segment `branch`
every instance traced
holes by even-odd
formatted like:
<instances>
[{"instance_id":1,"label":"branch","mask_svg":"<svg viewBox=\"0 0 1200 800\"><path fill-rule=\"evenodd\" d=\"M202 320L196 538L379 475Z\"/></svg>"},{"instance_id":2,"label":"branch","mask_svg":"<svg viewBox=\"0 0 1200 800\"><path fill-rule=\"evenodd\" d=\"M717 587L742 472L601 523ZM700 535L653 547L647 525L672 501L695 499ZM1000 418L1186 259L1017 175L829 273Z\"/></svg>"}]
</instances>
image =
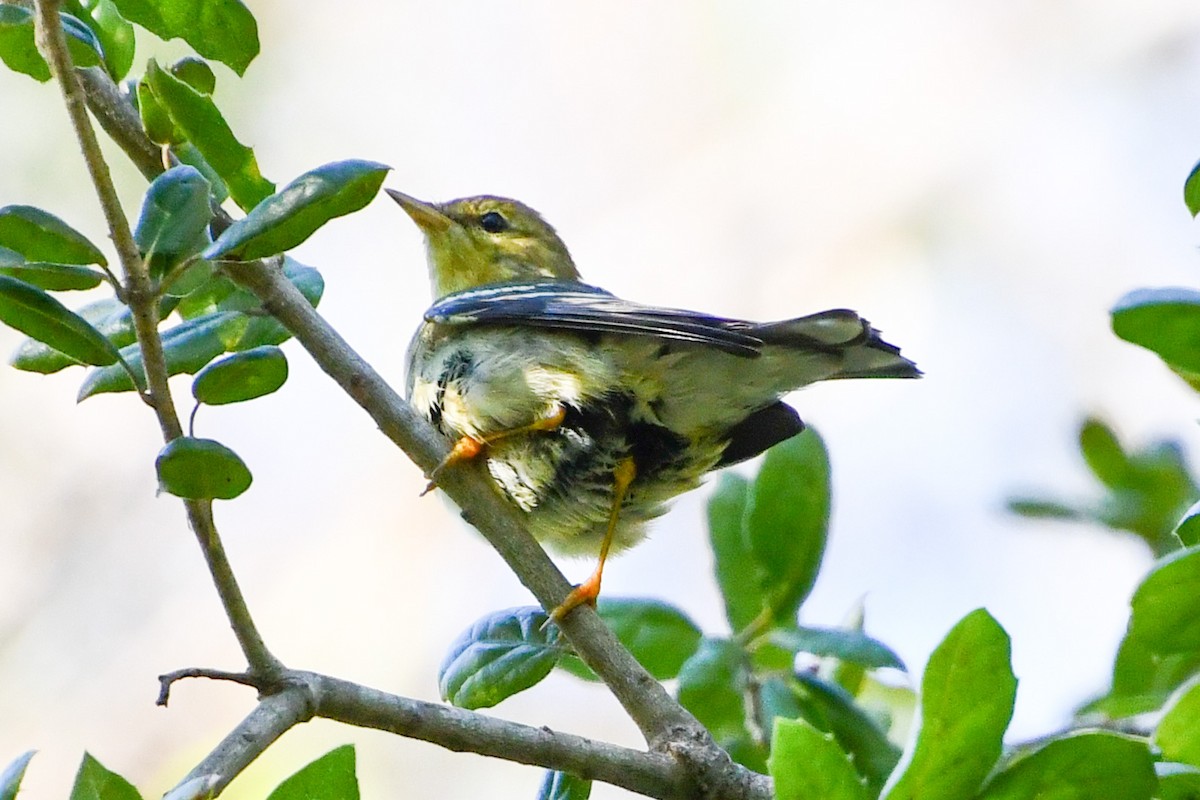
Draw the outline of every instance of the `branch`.
<instances>
[{"instance_id":1,"label":"branch","mask_svg":"<svg viewBox=\"0 0 1200 800\"><path fill-rule=\"evenodd\" d=\"M130 229L85 107L84 93L70 58L59 14L62 0L38 0L36 20L38 44L60 86L68 113L107 223L124 275L125 284L117 289L130 308L144 365L147 391L143 396L155 411L164 440L168 442L181 436L182 428L168 387L168 375L158 330L159 323L157 293ZM190 525L198 540L231 625L251 669L264 674L277 674L283 667L267 649L254 623L227 558L212 519L210 502L187 500L185 504ZM99 70L93 70L89 83L96 83Z\"/></svg>"}]
</instances>

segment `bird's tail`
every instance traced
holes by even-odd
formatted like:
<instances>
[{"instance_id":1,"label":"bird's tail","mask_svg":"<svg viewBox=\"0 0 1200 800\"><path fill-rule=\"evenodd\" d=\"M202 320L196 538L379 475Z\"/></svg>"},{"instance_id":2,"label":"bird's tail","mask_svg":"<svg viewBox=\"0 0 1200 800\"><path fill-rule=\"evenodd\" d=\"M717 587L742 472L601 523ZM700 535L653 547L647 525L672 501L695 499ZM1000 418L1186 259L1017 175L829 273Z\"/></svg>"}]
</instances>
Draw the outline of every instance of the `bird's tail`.
<instances>
[{"instance_id":1,"label":"bird's tail","mask_svg":"<svg viewBox=\"0 0 1200 800\"><path fill-rule=\"evenodd\" d=\"M840 367L828 378L916 378L922 375L915 363L901 355L899 348L883 340L877 330L855 312L847 309L835 309L791 320L757 324L750 332L770 345L799 348L840 356Z\"/></svg>"}]
</instances>

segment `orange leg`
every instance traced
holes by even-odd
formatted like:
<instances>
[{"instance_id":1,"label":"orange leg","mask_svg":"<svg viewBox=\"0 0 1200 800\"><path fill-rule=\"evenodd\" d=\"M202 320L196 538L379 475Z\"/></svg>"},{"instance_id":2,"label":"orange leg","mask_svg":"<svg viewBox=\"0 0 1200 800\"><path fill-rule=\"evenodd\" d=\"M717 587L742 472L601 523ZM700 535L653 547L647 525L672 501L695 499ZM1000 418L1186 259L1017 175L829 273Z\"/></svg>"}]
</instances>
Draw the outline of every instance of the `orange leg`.
<instances>
[{"instance_id":1,"label":"orange leg","mask_svg":"<svg viewBox=\"0 0 1200 800\"><path fill-rule=\"evenodd\" d=\"M436 488L437 476L447 467L466 461L472 460L483 452L489 444L511 436L530 432L556 430L566 418L566 408L557 404L553 408L530 424L516 428L497 432L480 439L469 436L463 436L456 441L451 450L433 470L428 476L429 482L422 492L422 496Z\"/></svg>"},{"instance_id":2,"label":"orange leg","mask_svg":"<svg viewBox=\"0 0 1200 800\"><path fill-rule=\"evenodd\" d=\"M601 547L598 564L592 575L582 583L576 586L567 596L550 614L549 621L558 622L578 606L585 604L594 605L600 592L603 569L613 540L621 506L636 475L636 466L632 457L626 457L617 464L614 470L614 497L607 528Z\"/></svg>"}]
</instances>

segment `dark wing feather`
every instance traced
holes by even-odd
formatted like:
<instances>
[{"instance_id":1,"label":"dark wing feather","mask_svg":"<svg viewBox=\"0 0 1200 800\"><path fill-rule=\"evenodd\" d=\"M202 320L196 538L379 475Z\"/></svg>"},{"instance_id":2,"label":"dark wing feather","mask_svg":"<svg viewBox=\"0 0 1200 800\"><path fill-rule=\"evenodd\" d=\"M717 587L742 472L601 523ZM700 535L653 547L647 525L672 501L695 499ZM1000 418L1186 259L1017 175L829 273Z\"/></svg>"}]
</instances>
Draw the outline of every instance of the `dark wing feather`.
<instances>
[{"instance_id":1,"label":"dark wing feather","mask_svg":"<svg viewBox=\"0 0 1200 800\"><path fill-rule=\"evenodd\" d=\"M602 289L578 283L537 282L489 285L445 296L426 311L425 320L446 325L506 324L527 325L558 329L613 333L706 344L738 356L757 357L761 352L763 341L749 332L750 323L681 310L642 305L623 300Z\"/></svg>"}]
</instances>

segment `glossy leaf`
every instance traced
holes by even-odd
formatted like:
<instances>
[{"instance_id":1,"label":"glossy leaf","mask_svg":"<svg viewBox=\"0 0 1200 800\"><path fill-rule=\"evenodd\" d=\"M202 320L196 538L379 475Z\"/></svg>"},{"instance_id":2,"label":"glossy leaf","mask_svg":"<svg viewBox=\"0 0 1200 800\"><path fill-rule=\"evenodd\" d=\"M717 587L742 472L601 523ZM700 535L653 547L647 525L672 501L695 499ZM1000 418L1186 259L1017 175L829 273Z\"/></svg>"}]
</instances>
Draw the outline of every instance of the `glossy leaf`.
<instances>
[{"instance_id":1,"label":"glossy leaf","mask_svg":"<svg viewBox=\"0 0 1200 800\"><path fill-rule=\"evenodd\" d=\"M226 351L226 336L231 324L237 322L240 315L229 313L216 313L184 322L161 333L168 375L193 374ZM106 367L89 373L81 386L78 396L80 401L96 394L134 390L126 372L116 367ZM121 349L121 355L136 373L143 370L140 349L134 344Z\"/></svg>"},{"instance_id":2,"label":"glossy leaf","mask_svg":"<svg viewBox=\"0 0 1200 800\"><path fill-rule=\"evenodd\" d=\"M179 437L167 444L160 452L156 460L156 469L161 490L176 496L191 499L232 499L244 493L252 483L252 476L245 464L231 449L211 439Z\"/></svg>"},{"instance_id":3,"label":"glossy leaf","mask_svg":"<svg viewBox=\"0 0 1200 800\"><path fill-rule=\"evenodd\" d=\"M954 627L930 657L922 680L920 729L913 749L906 753L904 768L892 777L882 796L888 800L960 800L974 795L1001 754L1003 736L1012 714L1017 682L1011 668L1009 636L983 608L969 614Z\"/></svg>"},{"instance_id":4,"label":"glossy leaf","mask_svg":"<svg viewBox=\"0 0 1200 800\"><path fill-rule=\"evenodd\" d=\"M225 64L241 75L259 51L257 25L252 14L239 0L114 0L124 17L166 40L182 37L199 55Z\"/></svg>"},{"instance_id":5,"label":"glossy leaf","mask_svg":"<svg viewBox=\"0 0 1200 800\"><path fill-rule=\"evenodd\" d=\"M354 745L343 745L316 759L286 779L268 796L267 800L358 800L360 792L356 774L356 758Z\"/></svg>"},{"instance_id":6,"label":"glossy leaf","mask_svg":"<svg viewBox=\"0 0 1200 800\"><path fill-rule=\"evenodd\" d=\"M1200 768L1200 682L1193 681L1174 696L1168 706L1154 733L1154 743L1168 760L1185 763Z\"/></svg>"},{"instance_id":7,"label":"glossy leaf","mask_svg":"<svg viewBox=\"0 0 1200 800\"><path fill-rule=\"evenodd\" d=\"M1131 602L1132 610L1130 632L1152 652L1161 655L1200 650L1200 546L1186 549L1160 560L1136 590Z\"/></svg>"},{"instance_id":8,"label":"glossy leaf","mask_svg":"<svg viewBox=\"0 0 1200 800\"><path fill-rule=\"evenodd\" d=\"M189 56L178 60L168 68L170 73L201 93L210 95L214 92L216 79L215 75L208 63L202 59Z\"/></svg>"},{"instance_id":9,"label":"glossy leaf","mask_svg":"<svg viewBox=\"0 0 1200 800\"><path fill-rule=\"evenodd\" d=\"M0 58L10 69L30 76L40 81L47 81L51 76L49 68L37 49L34 36L34 15L29 9L12 4L0 4ZM94 33L79 20L69 14L61 13L60 17L67 42L69 54L75 66L80 67L98 66L101 62L102 48Z\"/></svg>"},{"instance_id":10,"label":"glossy leaf","mask_svg":"<svg viewBox=\"0 0 1200 800\"><path fill-rule=\"evenodd\" d=\"M134 235L135 241L140 251L147 259L153 274L160 275L182 260L199 252L210 242L208 227L213 215L210 199L210 186L197 169L182 164L165 171L151 183L146 193Z\"/></svg>"},{"instance_id":11,"label":"glossy leaf","mask_svg":"<svg viewBox=\"0 0 1200 800\"><path fill-rule=\"evenodd\" d=\"M246 401L272 393L283 385L288 375L288 364L283 351L274 346L265 346L232 354L209 364L197 374L192 385L192 395L198 402L210 405L219 405Z\"/></svg>"},{"instance_id":12,"label":"glossy leaf","mask_svg":"<svg viewBox=\"0 0 1200 800\"><path fill-rule=\"evenodd\" d=\"M213 201L217 204L221 204L230 197L228 188L223 179L207 161L197 148L189 142L184 141L175 144L172 148L172 152L177 156L180 162L196 168L210 184L210 190Z\"/></svg>"},{"instance_id":13,"label":"glossy leaf","mask_svg":"<svg viewBox=\"0 0 1200 800\"><path fill-rule=\"evenodd\" d=\"M888 667L905 671L906 667L898 655L885 644L857 630L797 626L771 631L770 640L794 653L803 652L822 657L830 657L863 665L869 668L881 668Z\"/></svg>"},{"instance_id":14,"label":"glossy leaf","mask_svg":"<svg viewBox=\"0 0 1200 800\"><path fill-rule=\"evenodd\" d=\"M777 719L775 723L768 766L774 782L776 800L867 800L868 794L849 758L831 735L821 732L805 721Z\"/></svg>"},{"instance_id":15,"label":"glossy leaf","mask_svg":"<svg viewBox=\"0 0 1200 800\"><path fill-rule=\"evenodd\" d=\"M115 364L118 360L118 350L85 320L40 289L5 275L0 275L0 321L18 330L81 363L103 366Z\"/></svg>"},{"instance_id":16,"label":"glossy leaf","mask_svg":"<svg viewBox=\"0 0 1200 800\"><path fill-rule=\"evenodd\" d=\"M442 698L456 706L471 709L489 707L540 682L553 668L563 651L558 644L559 630L554 625L543 629L547 616L541 609L534 607L520 607L495 612L479 620L456 639L439 668L439 687Z\"/></svg>"},{"instance_id":17,"label":"glossy leaf","mask_svg":"<svg viewBox=\"0 0 1200 800\"><path fill-rule=\"evenodd\" d=\"M0 773L0 800L15 800L28 764L36 752L31 750L23 754L7 765Z\"/></svg>"},{"instance_id":18,"label":"glossy leaf","mask_svg":"<svg viewBox=\"0 0 1200 800\"><path fill-rule=\"evenodd\" d=\"M689 617L676 607L662 601L614 598L602 598L598 604L598 613L621 642L652 676L659 680L668 680L676 677L683 663L696 652L702 637L700 629ZM567 656L558 665L580 677L590 680L598 679L577 657Z\"/></svg>"},{"instance_id":19,"label":"glossy leaf","mask_svg":"<svg viewBox=\"0 0 1200 800\"><path fill-rule=\"evenodd\" d=\"M1112 329L1118 337L1155 352L1170 365L1192 372L1200 371L1200 292L1186 288L1167 287L1138 289L1130 292L1120 299L1111 312Z\"/></svg>"},{"instance_id":20,"label":"glossy leaf","mask_svg":"<svg viewBox=\"0 0 1200 800\"><path fill-rule=\"evenodd\" d=\"M679 702L705 726L720 744L744 737L746 733L745 712L745 695L748 685L747 660L744 651L735 643L726 639L704 638L695 654L684 663L679 672L677 693Z\"/></svg>"},{"instance_id":21,"label":"glossy leaf","mask_svg":"<svg viewBox=\"0 0 1200 800\"><path fill-rule=\"evenodd\" d=\"M135 341L136 336L129 308L115 297L109 297L82 306L75 312L86 321L118 349ZM19 369L42 373L52 373L79 362L34 339L25 339L17 349L11 360L12 365ZM170 313L173 306L172 298L164 298L160 302L160 318Z\"/></svg>"},{"instance_id":22,"label":"glossy leaf","mask_svg":"<svg viewBox=\"0 0 1200 800\"><path fill-rule=\"evenodd\" d=\"M135 36L133 26L120 14L112 0L79 0L88 19L83 19L96 35L101 45L106 70L114 81L121 81L128 73L133 61L135 46Z\"/></svg>"},{"instance_id":23,"label":"glossy leaf","mask_svg":"<svg viewBox=\"0 0 1200 800\"><path fill-rule=\"evenodd\" d=\"M80 265L95 264L106 265L107 261L101 251L84 236L57 217L36 207L21 205L10 205L0 208L0 245L21 254L25 261ZM0 6L0 10L14 6Z\"/></svg>"},{"instance_id":24,"label":"glossy leaf","mask_svg":"<svg viewBox=\"0 0 1200 800\"><path fill-rule=\"evenodd\" d=\"M1071 734L1052 741L1029 754L1019 758L995 775L981 795L979 800L1029 800L1033 798L1053 798L1057 800L1150 800L1155 791L1157 782L1152 758L1144 740L1115 733L1096 731Z\"/></svg>"},{"instance_id":25,"label":"glossy leaf","mask_svg":"<svg viewBox=\"0 0 1200 800\"><path fill-rule=\"evenodd\" d=\"M85 753L74 782L69 800L141 800L140 794L128 781L121 776L107 769L89 754Z\"/></svg>"},{"instance_id":26,"label":"glossy leaf","mask_svg":"<svg viewBox=\"0 0 1200 800\"><path fill-rule=\"evenodd\" d=\"M94 288L104 281L104 274L87 266L68 264L58 264L38 262L26 262L18 265L8 266L0 266L0 274L7 275L44 290L53 291L85 290Z\"/></svg>"},{"instance_id":27,"label":"glossy leaf","mask_svg":"<svg viewBox=\"0 0 1200 800\"><path fill-rule=\"evenodd\" d=\"M195 146L207 162L222 178L235 202L244 209L250 209L274 192L274 185L262 176L252 150L239 142L211 98L200 92L151 61L147 67L145 81L169 117L175 130Z\"/></svg>"},{"instance_id":28,"label":"glossy leaf","mask_svg":"<svg viewBox=\"0 0 1200 800\"><path fill-rule=\"evenodd\" d=\"M571 774L555 770L546 770L536 796L536 800L587 800L590 796L592 785L592 780L580 778Z\"/></svg>"},{"instance_id":29,"label":"glossy leaf","mask_svg":"<svg viewBox=\"0 0 1200 800\"><path fill-rule=\"evenodd\" d=\"M823 443L816 431L810 428L803 433L777 445L768 451L750 492L746 513L746 525L751 551L762 570L761 592L772 611L774 620L790 623L794 621L797 610L813 586L825 548L831 501L829 460Z\"/></svg>"},{"instance_id":30,"label":"glossy leaf","mask_svg":"<svg viewBox=\"0 0 1200 800\"><path fill-rule=\"evenodd\" d=\"M206 259L235 259L248 260L278 254L297 246L328 221L361 209L375 197L389 167L375 162L356 160L348 160L324 165L304 174L251 210L247 216L231 225L203 254Z\"/></svg>"},{"instance_id":31,"label":"glossy leaf","mask_svg":"<svg viewBox=\"0 0 1200 800\"><path fill-rule=\"evenodd\" d=\"M714 557L714 570L731 630L739 633L754 620L764 608L765 600L762 594L763 572L754 558L745 524L745 513L751 489L749 481L734 472L726 472L721 475L717 488L709 500L707 508L709 535Z\"/></svg>"}]
</instances>

